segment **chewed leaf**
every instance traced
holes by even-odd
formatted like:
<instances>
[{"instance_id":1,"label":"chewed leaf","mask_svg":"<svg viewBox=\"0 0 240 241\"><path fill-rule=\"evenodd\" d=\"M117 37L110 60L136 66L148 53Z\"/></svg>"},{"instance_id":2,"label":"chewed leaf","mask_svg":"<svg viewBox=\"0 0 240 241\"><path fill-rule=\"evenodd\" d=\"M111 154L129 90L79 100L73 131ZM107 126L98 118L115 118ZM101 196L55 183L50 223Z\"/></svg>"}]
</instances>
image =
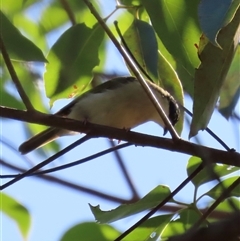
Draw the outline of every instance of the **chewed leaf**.
<instances>
[{"instance_id":1,"label":"chewed leaf","mask_svg":"<svg viewBox=\"0 0 240 241\"><path fill-rule=\"evenodd\" d=\"M90 205L91 211L92 211L94 215L96 220L101 223L107 223L115 221L129 216L140 212L154 207L161 202L161 200L165 199L171 192L169 188L167 186L159 185L140 200L135 203L131 204L124 204L110 211L102 211L99 206L95 206Z\"/></svg>"}]
</instances>

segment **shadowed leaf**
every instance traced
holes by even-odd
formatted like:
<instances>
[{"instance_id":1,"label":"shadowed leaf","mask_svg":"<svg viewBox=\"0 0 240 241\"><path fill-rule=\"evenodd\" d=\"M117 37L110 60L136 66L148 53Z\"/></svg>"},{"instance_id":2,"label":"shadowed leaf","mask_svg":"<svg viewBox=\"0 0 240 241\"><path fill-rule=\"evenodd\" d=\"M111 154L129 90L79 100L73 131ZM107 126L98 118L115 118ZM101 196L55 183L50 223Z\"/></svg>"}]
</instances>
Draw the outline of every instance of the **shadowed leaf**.
<instances>
[{"instance_id":1,"label":"shadowed leaf","mask_svg":"<svg viewBox=\"0 0 240 241\"><path fill-rule=\"evenodd\" d=\"M235 16L230 24L225 27L219 32L218 37L218 42L222 48L221 49L208 42L198 57L201 59L201 64L196 71L195 75L194 92L193 117L189 136L191 137L196 135L198 131L206 128L210 119L219 97L221 88L225 79L233 58L238 44L238 35L240 30L239 26L240 8L239 8Z\"/></svg>"}]
</instances>

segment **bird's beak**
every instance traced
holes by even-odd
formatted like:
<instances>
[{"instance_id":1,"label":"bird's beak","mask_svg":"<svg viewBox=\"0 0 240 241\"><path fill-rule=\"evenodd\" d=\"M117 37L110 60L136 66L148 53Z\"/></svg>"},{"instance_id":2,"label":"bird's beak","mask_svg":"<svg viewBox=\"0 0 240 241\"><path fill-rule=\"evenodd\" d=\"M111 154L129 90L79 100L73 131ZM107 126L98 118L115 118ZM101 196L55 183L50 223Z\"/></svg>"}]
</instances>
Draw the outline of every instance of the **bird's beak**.
<instances>
[{"instance_id":1,"label":"bird's beak","mask_svg":"<svg viewBox=\"0 0 240 241\"><path fill-rule=\"evenodd\" d=\"M165 136L167 134L168 130L165 126L163 134Z\"/></svg>"}]
</instances>

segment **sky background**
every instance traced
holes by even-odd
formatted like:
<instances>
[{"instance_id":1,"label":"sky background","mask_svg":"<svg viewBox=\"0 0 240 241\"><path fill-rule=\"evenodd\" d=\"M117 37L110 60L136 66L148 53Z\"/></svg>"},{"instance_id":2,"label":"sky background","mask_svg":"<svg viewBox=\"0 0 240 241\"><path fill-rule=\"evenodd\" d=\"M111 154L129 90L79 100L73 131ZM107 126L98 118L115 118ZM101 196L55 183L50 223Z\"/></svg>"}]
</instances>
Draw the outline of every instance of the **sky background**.
<instances>
[{"instance_id":1,"label":"sky background","mask_svg":"<svg viewBox=\"0 0 240 241\"><path fill-rule=\"evenodd\" d=\"M16 199L28 209L31 215L32 220L31 231L29 237L29 241L57 241L71 227L81 222L94 221L94 218L87 203L93 205L100 205L100 209L107 210L115 208L119 205L116 203L104 200L95 196L72 190L64 187L58 184L51 183L41 179L33 177L28 177L7 188L4 192ZM148 147L129 147L119 151L128 169L133 182L136 186L140 196L144 196L159 184L163 184L168 185L172 191L186 178L186 168L187 162L190 157L186 155ZM51 174L62 179L117 196L129 199L131 194L121 174L117 163L113 154L109 154L104 156L83 164ZM235 148L238 152L240 148L239 133L239 124L237 128L232 121L227 121L218 113L214 113L210 123L209 127L232 148ZM78 160L89 155L110 147L108 139L100 138L86 142L49 165L51 167ZM10 140L16 149L26 138L22 123L15 121L1 120L0 124L2 137ZM106 72L117 72L127 76L128 73L122 60L117 51L110 42L107 48L109 48L106 66ZM16 241L23 240L15 223L9 218L1 213L1 240ZM5 157L13 163L28 169L29 166L20 155L2 144L1 149L1 156ZM151 123L147 123L134 129L134 131L160 136L162 136L163 130L157 124ZM142 217L143 213L116 222L112 225L122 231L128 228ZM177 200L189 203L192 201L193 193L193 185L189 183L176 197ZM222 147L205 132L201 132L198 136L202 144L216 148L222 149ZM59 142L62 148L68 145L81 136L74 136L61 138ZM43 161L43 157L33 152L27 156L36 163ZM104 16L108 14L114 6L114 1L108 0L104 9ZM188 140L189 128L185 121L182 138ZM53 113L67 102L64 100L57 101L53 108ZM1 166L1 174L5 174L16 173ZM200 188L200 194L209 189L209 183ZM190 98L186 97L186 107L191 110L191 102ZM204 207L210 199L205 198L200 204ZM49 41L50 47L54 42L54 36L50 36ZM36 9L32 9L30 15L35 15ZM238 104L236 110L239 115L240 105ZM49 101L45 98L46 106ZM7 180L0 180L3 183ZM114 17L109 20L114 20Z\"/></svg>"}]
</instances>

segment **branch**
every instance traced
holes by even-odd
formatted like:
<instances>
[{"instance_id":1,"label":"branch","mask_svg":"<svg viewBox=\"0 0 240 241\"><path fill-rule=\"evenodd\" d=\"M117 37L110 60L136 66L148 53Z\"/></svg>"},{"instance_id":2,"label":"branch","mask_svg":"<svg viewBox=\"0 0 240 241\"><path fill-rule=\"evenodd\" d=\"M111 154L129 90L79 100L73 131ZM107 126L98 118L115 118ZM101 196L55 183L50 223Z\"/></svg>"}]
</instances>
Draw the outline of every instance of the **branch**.
<instances>
[{"instance_id":1,"label":"branch","mask_svg":"<svg viewBox=\"0 0 240 241\"><path fill-rule=\"evenodd\" d=\"M44 114L40 112L34 112L34 113L0 106L0 116L7 118L13 119L26 122L49 126L54 126L60 128L83 133L87 133L91 135L91 137L107 137L111 139L115 139L129 142L139 146L148 146L165 149L171 151L183 153L205 159L206 158L212 162L210 163L220 163L240 167L240 154L236 152L228 152L204 146L194 144L187 141L181 140L175 142L171 139L163 138L124 130L90 123L84 123L76 120L60 117L54 115Z\"/></svg>"},{"instance_id":2,"label":"branch","mask_svg":"<svg viewBox=\"0 0 240 241\"><path fill-rule=\"evenodd\" d=\"M34 176L36 177L44 180L49 182L56 183L74 190L82 192L102 198L109 201L120 203L132 203L132 200L129 200L114 196L97 191L93 189L82 186L75 183L64 180L63 180L62 176L61 178L59 178L49 175L40 175L38 176ZM1 165L5 166L16 171L23 173L24 173L28 170L15 166L17 165L12 165L5 161L1 159L0 160Z\"/></svg>"},{"instance_id":3,"label":"branch","mask_svg":"<svg viewBox=\"0 0 240 241\"><path fill-rule=\"evenodd\" d=\"M140 199L124 199L93 190L95 189L86 188L72 182L67 181L60 178L60 179L51 175L35 175L35 177L42 179L45 181L58 184L73 190L89 194L112 202L130 204L135 202L139 200ZM161 210L162 212L175 213L185 207L179 205L178 206L168 205L164 205ZM0 164L8 168L19 172L22 173L26 172L27 170L15 165L10 164L10 163L0 159ZM216 211L215 209L210 215L211 218L219 219L223 219L227 217L229 213L221 211ZM207 209L200 209L200 213L205 213Z\"/></svg>"},{"instance_id":4,"label":"branch","mask_svg":"<svg viewBox=\"0 0 240 241\"><path fill-rule=\"evenodd\" d=\"M68 16L70 20L72 25L76 25L76 22L74 14L70 6L68 1L64 0L60 0L60 1Z\"/></svg>"}]
</instances>

